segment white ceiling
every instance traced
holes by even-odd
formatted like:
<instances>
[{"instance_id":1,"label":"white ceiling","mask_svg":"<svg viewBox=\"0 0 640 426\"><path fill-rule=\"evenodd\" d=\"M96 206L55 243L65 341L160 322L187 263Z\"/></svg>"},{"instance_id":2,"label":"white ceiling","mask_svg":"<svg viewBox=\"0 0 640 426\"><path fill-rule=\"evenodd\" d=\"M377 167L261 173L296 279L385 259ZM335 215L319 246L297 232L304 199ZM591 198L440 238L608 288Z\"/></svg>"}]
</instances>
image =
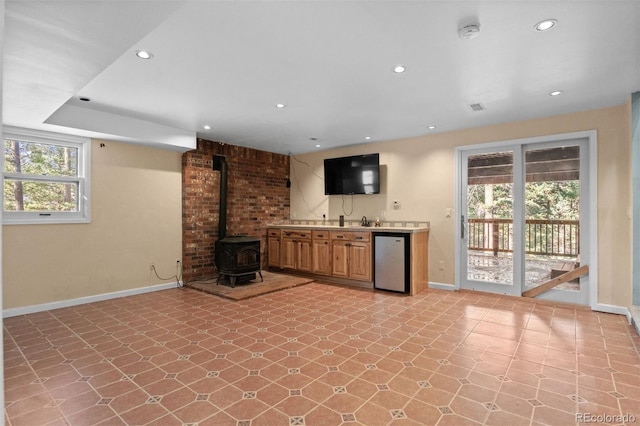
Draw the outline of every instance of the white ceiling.
<instances>
[{"instance_id":1,"label":"white ceiling","mask_svg":"<svg viewBox=\"0 0 640 426\"><path fill-rule=\"evenodd\" d=\"M292 1L6 0L3 119L5 124L131 141L185 150L193 146L195 136L280 153L302 153L361 143L402 138L619 105L640 89L640 0L618 1ZM477 38L462 41L456 33L459 26L477 21L482 29ZM549 32L536 32L532 26L545 18L557 18L558 24ZM134 55L139 48L153 52L153 60L140 60ZM391 69L398 64L406 65L407 72L395 75ZM474 113L468 104L481 103L487 110ZM562 96L549 97L552 90L564 90ZM92 102L80 102L78 97L89 97ZM287 104L278 110L275 103Z\"/></svg>"}]
</instances>

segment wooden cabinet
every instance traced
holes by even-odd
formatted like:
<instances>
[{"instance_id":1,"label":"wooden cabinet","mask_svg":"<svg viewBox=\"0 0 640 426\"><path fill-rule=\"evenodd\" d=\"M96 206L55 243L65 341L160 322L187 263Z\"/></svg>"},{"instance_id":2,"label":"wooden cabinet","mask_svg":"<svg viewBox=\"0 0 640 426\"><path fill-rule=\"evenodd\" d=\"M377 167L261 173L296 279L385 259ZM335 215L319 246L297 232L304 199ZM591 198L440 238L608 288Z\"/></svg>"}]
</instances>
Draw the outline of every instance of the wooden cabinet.
<instances>
[{"instance_id":1,"label":"wooden cabinet","mask_svg":"<svg viewBox=\"0 0 640 426\"><path fill-rule=\"evenodd\" d=\"M281 240L281 262L282 268L293 269L301 271L312 272L311 230L303 230L295 231L283 230Z\"/></svg>"},{"instance_id":2,"label":"wooden cabinet","mask_svg":"<svg viewBox=\"0 0 640 426\"><path fill-rule=\"evenodd\" d=\"M363 287L373 288L373 234L381 230L371 230L326 228L282 227L274 226L268 228L268 267L285 269L313 274L330 281L355 285ZM410 232L410 294L414 295L428 288L428 228Z\"/></svg>"},{"instance_id":3,"label":"wooden cabinet","mask_svg":"<svg viewBox=\"0 0 640 426\"><path fill-rule=\"evenodd\" d=\"M327 275L331 275L331 247L329 235L329 231L312 230L312 265L313 263L312 271L314 274Z\"/></svg>"},{"instance_id":4,"label":"wooden cabinet","mask_svg":"<svg viewBox=\"0 0 640 426\"><path fill-rule=\"evenodd\" d=\"M267 251L268 267L280 268L282 267L281 258L281 230L274 228L269 228L267 234Z\"/></svg>"},{"instance_id":5,"label":"wooden cabinet","mask_svg":"<svg viewBox=\"0 0 640 426\"><path fill-rule=\"evenodd\" d=\"M348 232L337 231L331 231L331 238L332 262L332 276L347 278L362 281L371 281L372 275L371 232L347 231Z\"/></svg>"},{"instance_id":6,"label":"wooden cabinet","mask_svg":"<svg viewBox=\"0 0 640 426\"><path fill-rule=\"evenodd\" d=\"M349 276L351 279L355 279L363 281L371 281L372 273L372 262L371 243L357 242L352 242L349 248Z\"/></svg>"}]
</instances>

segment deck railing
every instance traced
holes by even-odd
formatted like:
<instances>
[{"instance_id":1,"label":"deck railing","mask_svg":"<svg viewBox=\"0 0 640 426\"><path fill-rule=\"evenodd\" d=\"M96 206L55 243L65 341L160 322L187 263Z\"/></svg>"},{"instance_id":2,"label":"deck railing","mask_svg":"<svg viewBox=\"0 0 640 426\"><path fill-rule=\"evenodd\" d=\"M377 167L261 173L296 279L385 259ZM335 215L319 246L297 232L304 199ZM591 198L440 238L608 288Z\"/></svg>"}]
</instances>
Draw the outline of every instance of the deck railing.
<instances>
[{"instance_id":1,"label":"deck railing","mask_svg":"<svg viewBox=\"0 0 640 426\"><path fill-rule=\"evenodd\" d=\"M527 254L570 256L577 256L579 252L579 220L526 220L525 229L525 250ZM500 252L513 252L513 221L509 219L468 219L468 250L491 252L496 255Z\"/></svg>"}]
</instances>

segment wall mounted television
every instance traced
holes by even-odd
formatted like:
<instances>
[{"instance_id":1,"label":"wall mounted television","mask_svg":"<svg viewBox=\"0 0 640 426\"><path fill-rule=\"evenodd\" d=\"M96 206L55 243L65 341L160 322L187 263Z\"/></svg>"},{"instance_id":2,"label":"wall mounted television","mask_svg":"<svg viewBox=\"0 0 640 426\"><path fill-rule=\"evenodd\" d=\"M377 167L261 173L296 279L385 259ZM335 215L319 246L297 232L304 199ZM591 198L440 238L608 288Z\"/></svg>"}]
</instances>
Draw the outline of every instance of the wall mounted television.
<instances>
[{"instance_id":1,"label":"wall mounted television","mask_svg":"<svg viewBox=\"0 0 640 426\"><path fill-rule=\"evenodd\" d=\"M356 194L379 194L380 188L379 153L359 155L347 157L324 159L324 173L325 195Z\"/></svg>"}]
</instances>

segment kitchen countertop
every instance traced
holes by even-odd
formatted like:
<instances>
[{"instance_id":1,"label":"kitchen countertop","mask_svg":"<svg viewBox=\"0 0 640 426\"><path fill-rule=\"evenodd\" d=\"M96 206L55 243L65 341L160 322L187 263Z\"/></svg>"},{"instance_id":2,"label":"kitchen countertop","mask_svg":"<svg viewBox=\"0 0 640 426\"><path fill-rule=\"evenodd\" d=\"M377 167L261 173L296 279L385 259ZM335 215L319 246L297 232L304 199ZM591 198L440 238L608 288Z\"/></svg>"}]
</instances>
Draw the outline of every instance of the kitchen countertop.
<instances>
[{"instance_id":1,"label":"kitchen countertop","mask_svg":"<svg viewBox=\"0 0 640 426\"><path fill-rule=\"evenodd\" d=\"M345 226L340 226L335 224L297 223L271 224L267 226L285 229L340 230L349 231L391 232L408 233L424 232L429 230L429 222L421 221L422 222L410 221L399 221L389 224L393 226L382 226L378 227L372 226L367 227L360 225L345 223ZM406 226L408 225L415 225L413 226Z\"/></svg>"}]
</instances>

